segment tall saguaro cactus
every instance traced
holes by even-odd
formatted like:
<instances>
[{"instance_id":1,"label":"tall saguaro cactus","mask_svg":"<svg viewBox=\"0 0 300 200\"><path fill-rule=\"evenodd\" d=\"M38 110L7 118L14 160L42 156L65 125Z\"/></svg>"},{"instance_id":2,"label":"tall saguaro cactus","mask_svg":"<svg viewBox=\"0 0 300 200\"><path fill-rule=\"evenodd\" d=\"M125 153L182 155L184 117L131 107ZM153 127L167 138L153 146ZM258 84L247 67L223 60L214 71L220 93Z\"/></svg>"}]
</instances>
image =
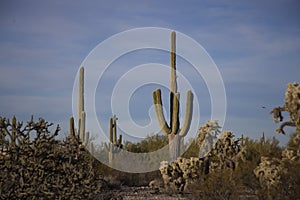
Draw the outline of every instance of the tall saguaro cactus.
<instances>
[{"instance_id":1,"label":"tall saguaro cactus","mask_svg":"<svg viewBox=\"0 0 300 200\"><path fill-rule=\"evenodd\" d=\"M79 73L78 90L78 122L79 120L78 124L79 128L78 131L80 139L84 142L85 136L85 120L86 116L84 109L84 67L81 67Z\"/></svg>"},{"instance_id":2,"label":"tall saguaro cactus","mask_svg":"<svg viewBox=\"0 0 300 200\"><path fill-rule=\"evenodd\" d=\"M161 91L162 90L158 89L153 92L153 99L155 110L158 120L160 126L163 132L168 135L169 141L169 157L170 161L176 160L180 155L180 142L182 138L186 135L190 127L192 117L193 109L193 94L190 90L187 91L186 104L186 110L182 127L180 129L179 114L180 102L179 104L180 96L177 91L176 68L176 33L173 31L171 34L171 40L170 63L170 121L169 126L164 116L163 111L161 96Z\"/></svg>"},{"instance_id":3,"label":"tall saguaro cactus","mask_svg":"<svg viewBox=\"0 0 300 200\"><path fill-rule=\"evenodd\" d=\"M90 151L94 148L92 143L90 142L89 141L89 132L85 132L86 126L86 115L84 109L84 67L81 67L79 71L78 91L78 128L77 135L78 135L80 140L84 146L90 149ZM76 134L75 132L74 119L72 116L70 119L70 136L73 138L75 138Z\"/></svg>"},{"instance_id":4,"label":"tall saguaro cactus","mask_svg":"<svg viewBox=\"0 0 300 200\"><path fill-rule=\"evenodd\" d=\"M117 137L117 118L115 114L113 118L110 118L110 142L108 146L106 146L109 152L109 166L111 166L113 165L114 155L115 153L119 153L121 151L122 145L122 136L120 133L118 140Z\"/></svg>"}]
</instances>

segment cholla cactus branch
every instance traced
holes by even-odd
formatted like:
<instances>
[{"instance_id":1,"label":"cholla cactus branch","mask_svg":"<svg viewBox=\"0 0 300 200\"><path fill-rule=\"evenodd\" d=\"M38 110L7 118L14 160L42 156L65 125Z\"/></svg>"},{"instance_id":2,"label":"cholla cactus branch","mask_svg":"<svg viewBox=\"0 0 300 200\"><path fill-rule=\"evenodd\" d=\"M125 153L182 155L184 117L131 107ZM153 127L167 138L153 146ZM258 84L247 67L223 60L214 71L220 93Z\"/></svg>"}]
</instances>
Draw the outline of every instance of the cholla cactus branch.
<instances>
[{"instance_id":1,"label":"cholla cactus branch","mask_svg":"<svg viewBox=\"0 0 300 200\"><path fill-rule=\"evenodd\" d=\"M274 122L277 123L280 121L283 121L283 117L282 112L286 111L287 112L288 112L290 116L290 120L282 123L278 129L276 131L279 133L285 134L284 127L286 126L290 126L295 127L299 132L300 128L300 86L299 84L295 82L295 83L287 85L287 89L285 95L285 103L283 107L277 107L273 109L269 114L273 114Z\"/></svg>"}]
</instances>

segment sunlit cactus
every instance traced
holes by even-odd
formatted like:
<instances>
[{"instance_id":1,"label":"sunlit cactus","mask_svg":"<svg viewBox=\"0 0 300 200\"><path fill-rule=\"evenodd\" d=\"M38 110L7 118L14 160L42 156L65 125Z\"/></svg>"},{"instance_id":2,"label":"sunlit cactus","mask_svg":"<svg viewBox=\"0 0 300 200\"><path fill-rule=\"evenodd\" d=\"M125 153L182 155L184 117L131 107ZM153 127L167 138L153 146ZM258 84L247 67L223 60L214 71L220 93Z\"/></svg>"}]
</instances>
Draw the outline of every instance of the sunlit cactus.
<instances>
[{"instance_id":1,"label":"sunlit cactus","mask_svg":"<svg viewBox=\"0 0 300 200\"><path fill-rule=\"evenodd\" d=\"M205 125L199 127L198 129L198 133L196 141L199 146L199 157L201 158L207 156L213 148L218 136L221 132L221 126L219 126L218 121L219 120L214 120L212 121L208 120Z\"/></svg>"},{"instance_id":2,"label":"sunlit cactus","mask_svg":"<svg viewBox=\"0 0 300 200\"><path fill-rule=\"evenodd\" d=\"M160 167L159 169L162 176L163 181L165 189L175 192L191 192L192 186L196 184L198 185L201 175L203 175L205 171L205 161L195 157L188 158L190 159L179 157L178 159L173 162L169 163L167 161L163 161L160 163Z\"/></svg>"},{"instance_id":3,"label":"sunlit cactus","mask_svg":"<svg viewBox=\"0 0 300 200\"><path fill-rule=\"evenodd\" d=\"M285 134L284 128L285 126L289 126L296 127L296 131L300 131L300 86L299 84L295 82L296 83L290 83L287 85L287 89L285 95L285 102L283 107L277 107L273 109L269 114L273 114L274 122L277 123L283 121L284 116L283 118L282 112L286 111L287 112L288 112L290 116L290 120L281 123L279 128L276 131L279 133Z\"/></svg>"},{"instance_id":4,"label":"sunlit cactus","mask_svg":"<svg viewBox=\"0 0 300 200\"><path fill-rule=\"evenodd\" d=\"M245 161L245 157L246 149L241 146L240 141L242 139L235 139L233 132L227 131L223 131L220 136L220 137L216 142L213 149L212 148L211 155L209 156L214 156L219 159L218 160L218 168L224 168L235 169L238 165L240 161Z\"/></svg>"},{"instance_id":5,"label":"sunlit cactus","mask_svg":"<svg viewBox=\"0 0 300 200\"><path fill-rule=\"evenodd\" d=\"M268 191L273 187L277 188L275 187L280 184L280 179L281 179L280 175L283 169L283 168L280 164L281 160L277 158L261 157L261 163L254 169L254 173L255 175L259 180L261 187Z\"/></svg>"},{"instance_id":6,"label":"sunlit cactus","mask_svg":"<svg viewBox=\"0 0 300 200\"><path fill-rule=\"evenodd\" d=\"M81 67L79 73L78 90L78 126L78 132L79 136L83 143L84 143L85 135L85 122L86 118L84 108L84 67Z\"/></svg>"},{"instance_id":7,"label":"sunlit cactus","mask_svg":"<svg viewBox=\"0 0 300 200\"><path fill-rule=\"evenodd\" d=\"M190 127L191 122L192 118L193 106L193 94L191 91L187 91L186 104L186 110L182 127L180 128L179 116L179 112L180 102L179 104L180 96L177 91L176 68L176 33L172 31L171 36L171 40L170 63L170 69L171 73L170 78L170 121L169 126L166 120L163 111L161 96L161 91L162 90L158 89L153 92L153 101L155 108L155 110L159 125L163 132L169 136L169 157L170 161L176 160L180 155L180 146L181 140L187 133Z\"/></svg>"}]
</instances>

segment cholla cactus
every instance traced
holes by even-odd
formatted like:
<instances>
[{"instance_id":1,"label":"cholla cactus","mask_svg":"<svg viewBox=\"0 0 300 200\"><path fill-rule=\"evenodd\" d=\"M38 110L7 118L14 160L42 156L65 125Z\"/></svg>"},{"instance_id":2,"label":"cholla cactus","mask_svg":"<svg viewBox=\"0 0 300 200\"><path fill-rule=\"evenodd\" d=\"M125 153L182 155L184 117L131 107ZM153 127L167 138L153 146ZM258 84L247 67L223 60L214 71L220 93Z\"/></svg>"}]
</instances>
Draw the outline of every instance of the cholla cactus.
<instances>
[{"instance_id":1,"label":"cholla cactus","mask_svg":"<svg viewBox=\"0 0 300 200\"><path fill-rule=\"evenodd\" d=\"M225 131L220 134L219 140L217 137L220 133L220 127L217 120L212 121L208 121L204 126L200 126L198 130L197 142L200 147L199 152L199 157L208 160L209 170L213 170L226 167L233 169L237 166L239 161L245 161L245 157L246 149L242 147L240 143L243 138L235 139L234 134L229 131Z\"/></svg>"},{"instance_id":2,"label":"cholla cactus","mask_svg":"<svg viewBox=\"0 0 300 200\"><path fill-rule=\"evenodd\" d=\"M221 131L220 130L221 127L219 126L218 121L219 120L215 120L213 121L207 121L205 125L204 126L200 126L198 130L198 133L196 141L200 148L199 149L199 157L201 158L207 156L208 154L212 149L217 139L217 137Z\"/></svg>"},{"instance_id":3,"label":"cholla cactus","mask_svg":"<svg viewBox=\"0 0 300 200\"><path fill-rule=\"evenodd\" d=\"M255 176L258 178L260 183L262 187L267 187L265 188L269 190L272 187L277 187L277 186L280 182L281 178L280 174L283 169L280 165L280 160L277 158L275 158L261 157L261 162L258 167L255 168L254 171Z\"/></svg>"},{"instance_id":4,"label":"cholla cactus","mask_svg":"<svg viewBox=\"0 0 300 200\"><path fill-rule=\"evenodd\" d=\"M14 116L11 122L9 119L0 117L0 199L94 199L96 194L100 191L102 183L97 177L94 170L93 159L87 152L80 148L80 144L74 136L74 131L71 131L71 136L67 137L65 141L55 139L60 129L58 125L53 134L50 131L53 124L47 122L41 118L36 122L32 119L23 126L23 122L18 122Z\"/></svg>"},{"instance_id":5,"label":"cholla cactus","mask_svg":"<svg viewBox=\"0 0 300 200\"><path fill-rule=\"evenodd\" d=\"M297 151L286 149L282 151L282 159L285 160L296 161L300 159L300 158L297 154Z\"/></svg>"},{"instance_id":6,"label":"cholla cactus","mask_svg":"<svg viewBox=\"0 0 300 200\"><path fill-rule=\"evenodd\" d=\"M242 160L243 162L245 159L245 155L246 149L242 148L240 144L240 139L235 140L233 132L228 131L224 131L220 136L220 137L216 143L210 155L211 157L216 156L219 160L219 164L214 166L218 166L218 168L223 168L227 167L233 169L235 169L238 164L238 162Z\"/></svg>"},{"instance_id":7,"label":"cholla cactus","mask_svg":"<svg viewBox=\"0 0 300 200\"><path fill-rule=\"evenodd\" d=\"M269 114L273 114L274 122L277 123L280 121L283 121L283 117L282 112L284 111L288 112L290 116L290 120L288 121L283 122L280 126L276 131L279 133L285 134L284 127L287 126L292 126L296 127L297 130L300 131L300 86L299 84L295 82L295 83L287 85L287 89L285 95L285 102L283 107L277 107L273 109Z\"/></svg>"},{"instance_id":8,"label":"cholla cactus","mask_svg":"<svg viewBox=\"0 0 300 200\"><path fill-rule=\"evenodd\" d=\"M160 170L166 189L168 189L172 191L181 192L188 192L190 188L191 185L199 181L200 179L201 174L203 174L204 164L203 160L193 157L189 159L179 157L178 159L171 163L170 164L166 161L161 162Z\"/></svg>"},{"instance_id":9,"label":"cholla cactus","mask_svg":"<svg viewBox=\"0 0 300 200\"><path fill-rule=\"evenodd\" d=\"M267 190L267 194L269 199L273 199L277 195L277 191L285 191L281 193L287 193L293 194L293 192L298 191L298 185L297 178L298 174L293 173L298 173L300 164L300 156L299 152L300 148L300 133L295 133L297 134L292 135L288 145L287 149L283 150L281 158L261 157L261 162L258 167L255 168L254 171L255 176L259 179L260 184L263 190Z\"/></svg>"},{"instance_id":10,"label":"cholla cactus","mask_svg":"<svg viewBox=\"0 0 300 200\"><path fill-rule=\"evenodd\" d=\"M228 131L224 131L220 136L219 140L216 142L215 147L213 150L214 154L220 154L220 153L227 157L232 157L237 154L240 150L239 140L235 140L234 135L232 132Z\"/></svg>"},{"instance_id":11,"label":"cholla cactus","mask_svg":"<svg viewBox=\"0 0 300 200\"><path fill-rule=\"evenodd\" d=\"M188 159L179 157L178 159L173 162L169 163L166 161L161 162L160 170L164 183L165 187L174 191L181 192L188 192L191 187L190 186L201 181L201 177L208 173L212 170L221 169L227 167L234 170L240 160L245 161L245 149L242 148L239 143L241 141L235 139L233 133L228 131L224 131L220 136L220 137L215 144L213 150L203 158L193 158ZM197 140L203 143L203 134L206 138L207 136L216 137L219 133L219 126L216 120L212 122L208 122L205 126L199 128L201 134L199 134Z\"/></svg>"},{"instance_id":12,"label":"cholla cactus","mask_svg":"<svg viewBox=\"0 0 300 200\"><path fill-rule=\"evenodd\" d=\"M299 132L292 135L291 136L290 140L289 140L287 149L283 150L282 153L282 158L283 160L294 161L300 161L300 132Z\"/></svg>"}]
</instances>

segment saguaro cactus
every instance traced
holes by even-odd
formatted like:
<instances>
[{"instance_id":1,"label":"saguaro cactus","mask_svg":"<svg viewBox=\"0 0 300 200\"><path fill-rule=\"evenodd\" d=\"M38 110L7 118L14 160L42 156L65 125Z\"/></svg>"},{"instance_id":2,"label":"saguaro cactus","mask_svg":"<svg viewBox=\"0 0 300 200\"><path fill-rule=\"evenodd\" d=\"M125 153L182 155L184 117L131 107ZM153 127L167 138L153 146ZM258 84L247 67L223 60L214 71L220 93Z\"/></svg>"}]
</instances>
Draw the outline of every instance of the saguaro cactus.
<instances>
[{"instance_id":1,"label":"saguaro cactus","mask_svg":"<svg viewBox=\"0 0 300 200\"><path fill-rule=\"evenodd\" d=\"M115 114L113 118L110 118L110 142L108 146L106 146L109 152L109 165L111 166L113 165L114 155L116 153L120 152L122 147L122 136L120 133L118 140L117 137L117 119L118 119Z\"/></svg>"},{"instance_id":2,"label":"saguaro cactus","mask_svg":"<svg viewBox=\"0 0 300 200\"><path fill-rule=\"evenodd\" d=\"M169 157L170 161L176 160L180 155L180 142L182 138L186 135L190 127L192 117L193 107L193 94L190 90L187 91L186 104L186 110L183 125L180 130L179 113L179 109L180 105L179 101L180 97L179 93L177 92L176 69L176 33L173 31L171 34L171 40L170 63L170 72L171 70L170 77L170 122L168 126L164 116L163 112L161 96L161 91L162 90L158 89L153 92L153 100L155 107L155 109L159 124L163 132L168 135L169 141Z\"/></svg>"},{"instance_id":3,"label":"saguaro cactus","mask_svg":"<svg viewBox=\"0 0 300 200\"><path fill-rule=\"evenodd\" d=\"M84 67L81 67L79 72L78 91L78 128L77 135L84 146L90 148L90 149L94 147L93 146L92 144L89 144L89 132L85 132L86 126L86 115L84 109ZM73 138L75 138L76 134L74 124L74 119L72 116L70 119L70 136Z\"/></svg>"},{"instance_id":4,"label":"saguaro cactus","mask_svg":"<svg viewBox=\"0 0 300 200\"><path fill-rule=\"evenodd\" d=\"M85 118L86 118L84 110L84 67L81 67L80 70L79 74L78 89L78 125L79 126L78 131L79 136L83 143L85 139Z\"/></svg>"}]
</instances>

